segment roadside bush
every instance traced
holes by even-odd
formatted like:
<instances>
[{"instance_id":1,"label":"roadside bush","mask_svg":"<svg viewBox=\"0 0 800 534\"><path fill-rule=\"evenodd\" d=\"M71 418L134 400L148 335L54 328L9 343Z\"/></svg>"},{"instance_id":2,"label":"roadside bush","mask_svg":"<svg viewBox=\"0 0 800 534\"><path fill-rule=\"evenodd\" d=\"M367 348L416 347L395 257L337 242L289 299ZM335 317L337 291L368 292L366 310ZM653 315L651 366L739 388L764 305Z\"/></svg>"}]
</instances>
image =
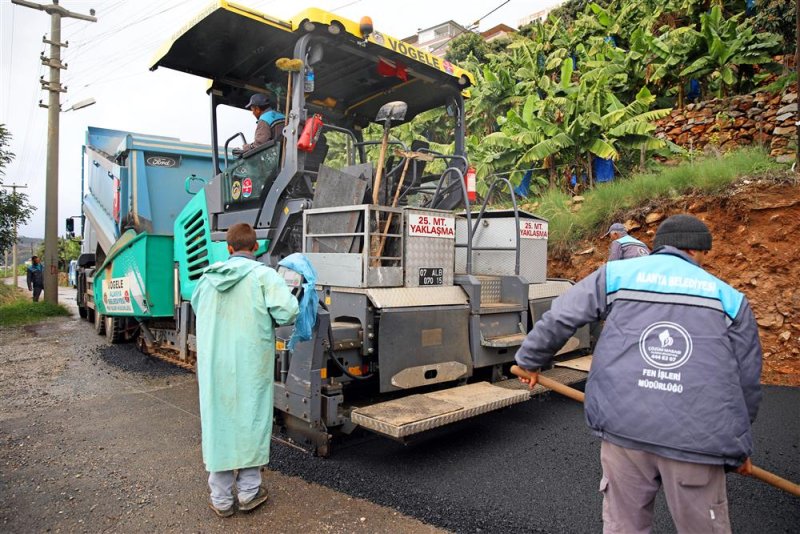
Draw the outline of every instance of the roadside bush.
<instances>
[{"instance_id":1,"label":"roadside bush","mask_svg":"<svg viewBox=\"0 0 800 534\"><path fill-rule=\"evenodd\" d=\"M585 194L584 200L575 212L569 195L555 190L550 190L537 200L536 213L549 220L549 245L555 251L565 251L578 241L604 229L623 211L646 205L654 200L673 198L692 192L717 193L722 191L733 182L743 177L783 167L771 159L765 151L758 149L744 149L717 156L711 156L673 167L664 167L659 171L639 174L607 184L602 184Z\"/></svg>"},{"instance_id":2,"label":"roadside bush","mask_svg":"<svg viewBox=\"0 0 800 534\"><path fill-rule=\"evenodd\" d=\"M23 291L6 284L0 283L0 327L5 327L38 322L50 317L69 316L69 311L62 305L55 305L42 301L34 303Z\"/></svg>"}]
</instances>

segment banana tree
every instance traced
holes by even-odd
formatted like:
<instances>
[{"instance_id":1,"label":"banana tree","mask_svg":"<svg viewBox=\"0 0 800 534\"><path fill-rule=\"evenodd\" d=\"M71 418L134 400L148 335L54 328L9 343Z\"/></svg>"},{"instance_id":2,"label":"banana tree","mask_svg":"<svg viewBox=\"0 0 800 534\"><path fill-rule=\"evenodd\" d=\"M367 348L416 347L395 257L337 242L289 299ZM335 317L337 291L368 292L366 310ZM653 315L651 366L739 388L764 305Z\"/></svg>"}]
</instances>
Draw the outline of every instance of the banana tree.
<instances>
[{"instance_id":1,"label":"banana tree","mask_svg":"<svg viewBox=\"0 0 800 534\"><path fill-rule=\"evenodd\" d=\"M529 94L521 111L512 109L503 117L501 129L482 140L478 149L481 164L478 171L486 174L503 165L510 165L516 179L527 169L541 167L544 162L551 161L550 168L574 165L581 169L591 178L591 157L617 159L621 148L642 148L649 150L664 147L664 142L654 137L655 121L668 115L670 110L648 110L656 98L646 89L641 89L630 104L624 105L614 93L616 71L605 66L585 71L579 81L573 80L572 60L568 58L562 62L560 81L547 87L547 93L544 97L538 92ZM552 172L550 186L556 184Z\"/></svg>"},{"instance_id":2,"label":"banana tree","mask_svg":"<svg viewBox=\"0 0 800 534\"><path fill-rule=\"evenodd\" d=\"M677 106L680 110L684 107L685 89L688 79L688 75L684 73L686 67L701 50L701 35L691 27L687 26L667 31L657 36L643 32L637 31L632 39L638 46L647 51L650 58L647 74L645 79L646 83L654 83L658 87L677 95Z\"/></svg>"},{"instance_id":3,"label":"banana tree","mask_svg":"<svg viewBox=\"0 0 800 534\"><path fill-rule=\"evenodd\" d=\"M781 37L767 33L755 33L749 21L740 22L741 14L725 19L719 6L714 6L710 12L700 15L701 26L700 31L701 41L705 48L704 54L680 72L682 77L707 77L712 89L718 97L726 96L729 88L736 83L738 70L744 65L771 63L771 55L778 51Z\"/></svg>"},{"instance_id":4,"label":"banana tree","mask_svg":"<svg viewBox=\"0 0 800 534\"><path fill-rule=\"evenodd\" d=\"M477 83L472 92L472 96L468 103L467 127L469 132L487 135L496 130L498 117L507 109L520 100L516 87L517 83L513 75L514 71L511 59L505 56L490 55L489 63L476 71Z\"/></svg>"}]
</instances>

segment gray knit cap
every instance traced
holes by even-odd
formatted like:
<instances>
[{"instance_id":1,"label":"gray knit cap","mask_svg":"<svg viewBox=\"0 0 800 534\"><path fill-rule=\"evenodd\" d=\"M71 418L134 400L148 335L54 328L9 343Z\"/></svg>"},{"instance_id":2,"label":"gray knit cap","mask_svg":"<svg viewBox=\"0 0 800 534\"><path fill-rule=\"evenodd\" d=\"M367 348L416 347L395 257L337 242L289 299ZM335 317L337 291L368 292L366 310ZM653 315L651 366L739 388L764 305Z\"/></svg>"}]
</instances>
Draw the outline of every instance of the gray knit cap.
<instances>
[{"instance_id":1,"label":"gray knit cap","mask_svg":"<svg viewBox=\"0 0 800 534\"><path fill-rule=\"evenodd\" d=\"M697 218L693 216L685 214L680 214L669 217L661 223L657 230L654 241L654 248L658 248L664 246L672 246L679 249L686 250L693 250L706 251L712 249L712 236L706 224Z\"/></svg>"}]
</instances>

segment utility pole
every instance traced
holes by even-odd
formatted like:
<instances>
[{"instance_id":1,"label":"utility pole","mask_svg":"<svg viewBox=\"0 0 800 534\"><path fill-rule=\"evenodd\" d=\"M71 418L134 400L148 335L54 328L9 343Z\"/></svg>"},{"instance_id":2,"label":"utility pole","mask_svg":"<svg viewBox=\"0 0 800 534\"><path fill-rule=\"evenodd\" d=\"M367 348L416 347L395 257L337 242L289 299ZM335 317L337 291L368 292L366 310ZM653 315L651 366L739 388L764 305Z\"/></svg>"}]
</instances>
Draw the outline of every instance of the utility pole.
<instances>
[{"instance_id":1,"label":"utility pole","mask_svg":"<svg viewBox=\"0 0 800 534\"><path fill-rule=\"evenodd\" d=\"M66 87L62 87L60 81L60 70L68 68L61 61L61 47L67 47L68 43L61 43L61 18L73 18L96 23L93 8L88 16L70 11L60 6L57 0L47 6L24 0L11 0L14 4L46 12L51 18L51 26L50 39L43 38L43 42L50 44L50 58L41 57L42 63L50 68L49 81L41 80L42 88L49 92L48 109L48 141L46 167L45 243L44 272L44 298L46 302L57 304L58 300L58 178L60 93L68 91Z\"/></svg>"},{"instance_id":2,"label":"utility pole","mask_svg":"<svg viewBox=\"0 0 800 534\"><path fill-rule=\"evenodd\" d=\"M17 243L18 239L17 228L17 221L15 217L13 232L12 258L13 270L13 283L14 287L18 287L18 271L17 267L18 263L17 250ZM13 184L11 185L2 185L1 187L12 189L12 198L15 203L18 199L17 194L17 189L27 188L27 186Z\"/></svg>"}]
</instances>

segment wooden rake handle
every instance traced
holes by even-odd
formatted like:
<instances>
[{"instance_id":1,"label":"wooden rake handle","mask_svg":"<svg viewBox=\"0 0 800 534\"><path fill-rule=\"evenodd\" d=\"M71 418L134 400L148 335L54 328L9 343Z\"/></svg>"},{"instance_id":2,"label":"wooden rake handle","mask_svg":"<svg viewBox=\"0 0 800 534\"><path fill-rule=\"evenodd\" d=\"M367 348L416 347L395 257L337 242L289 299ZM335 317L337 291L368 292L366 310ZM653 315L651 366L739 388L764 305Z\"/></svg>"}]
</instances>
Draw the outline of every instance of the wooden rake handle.
<instances>
[{"instance_id":1,"label":"wooden rake handle","mask_svg":"<svg viewBox=\"0 0 800 534\"><path fill-rule=\"evenodd\" d=\"M748 476L755 478L800 498L800 485L794 483L775 474L753 465L751 472ZM585 394L577 389L570 387L548 378L539 373L537 382L543 386L579 402L584 402ZM532 378L533 374L522 368L516 365L512 365L511 369L511 373L518 377L528 379Z\"/></svg>"},{"instance_id":2,"label":"wooden rake handle","mask_svg":"<svg viewBox=\"0 0 800 534\"><path fill-rule=\"evenodd\" d=\"M773 473L753 465L751 471L750 476L787 492L797 497L800 497L800 485L796 484Z\"/></svg>"},{"instance_id":3,"label":"wooden rake handle","mask_svg":"<svg viewBox=\"0 0 800 534\"><path fill-rule=\"evenodd\" d=\"M585 394L578 390L548 378L539 373L537 383L541 384L542 386L557 392L567 397L577 401L583 403L585 398ZM532 378L533 374L522 368L516 365L512 365L511 369L511 373L518 377L528 379Z\"/></svg>"}]
</instances>

